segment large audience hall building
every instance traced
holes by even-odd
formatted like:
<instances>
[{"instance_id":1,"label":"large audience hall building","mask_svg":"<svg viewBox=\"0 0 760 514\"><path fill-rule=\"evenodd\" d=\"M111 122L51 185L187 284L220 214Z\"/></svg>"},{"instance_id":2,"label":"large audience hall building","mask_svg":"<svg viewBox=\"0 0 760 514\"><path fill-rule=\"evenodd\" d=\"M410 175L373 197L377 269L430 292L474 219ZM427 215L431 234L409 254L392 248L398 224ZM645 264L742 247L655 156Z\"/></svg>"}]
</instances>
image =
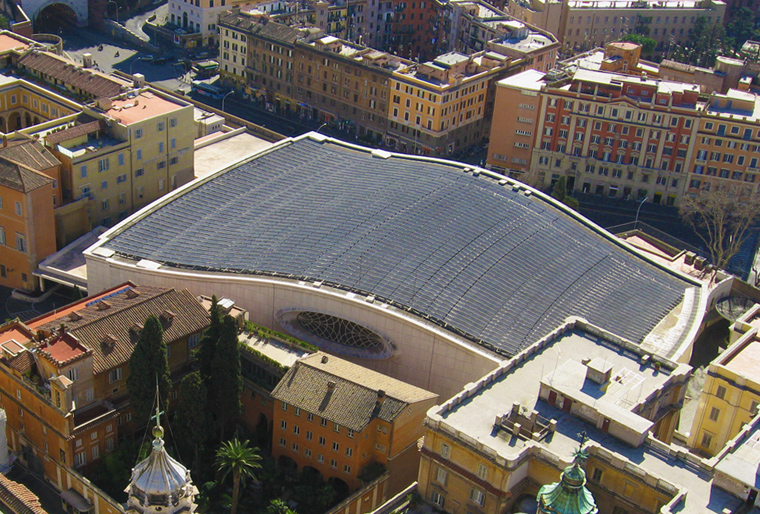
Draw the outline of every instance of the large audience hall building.
<instances>
[{"instance_id":1,"label":"large audience hall building","mask_svg":"<svg viewBox=\"0 0 760 514\"><path fill-rule=\"evenodd\" d=\"M646 351L679 362L688 362L692 343L712 298L702 282L658 263L542 193L509 178L463 164L363 148L313 133L282 141L244 161L180 189L108 231L86 253L89 290L98 291L129 280L164 287L186 287L195 293L234 298L255 323L295 336L321 349L447 398L564 323L569 316L578 316L626 339Z\"/></svg>"}]
</instances>

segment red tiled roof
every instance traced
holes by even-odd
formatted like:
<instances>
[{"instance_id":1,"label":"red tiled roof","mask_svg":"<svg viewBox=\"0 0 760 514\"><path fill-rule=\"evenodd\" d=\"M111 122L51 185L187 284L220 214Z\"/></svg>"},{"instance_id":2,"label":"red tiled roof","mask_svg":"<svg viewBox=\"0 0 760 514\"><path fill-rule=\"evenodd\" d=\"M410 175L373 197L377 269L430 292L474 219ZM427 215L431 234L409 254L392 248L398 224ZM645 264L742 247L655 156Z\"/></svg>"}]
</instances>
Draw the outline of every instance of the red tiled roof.
<instances>
[{"instance_id":1,"label":"red tiled roof","mask_svg":"<svg viewBox=\"0 0 760 514\"><path fill-rule=\"evenodd\" d=\"M0 157L6 160L36 171L43 172L60 164L57 158L37 140L24 140L15 142L9 143L7 147L0 147Z\"/></svg>"},{"instance_id":2,"label":"red tiled roof","mask_svg":"<svg viewBox=\"0 0 760 514\"><path fill-rule=\"evenodd\" d=\"M19 59L18 63L21 68L26 68L48 77L46 80L54 79L70 86L80 89L94 98L111 97L119 95L128 84L117 79L92 70L83 68L75 63L51 53L33 50Z\"/></svg>"},{"instance_id":3,"label":"red tiled roof","mask_svg":"<svg viewBox=\"0 0 760 514\"><path fill-rule=\"evenodd\" d=\"M15 514L47 514L47 511L42 508L38 497L25 486L11 480L0 474L0 501L4 504Z\"/></svg>"},{"instance_id":4,"label":"red tiled roof","mask_svg":"<svg viewBox=\"0 0 760 514\"><path fill-rule=\"evenodd\" d=\"M36 347L40 352L44 356L54 363L59 365L63 365L92 352L78 343L77 339L66 333L56 335L49 339L41 343Z\"/></svg>"},{"instance_id":5,"label":"red tiled roof","mask_svg":"<svg viewBox=\"0 0 760 514\"><path fill-rule=\"evenodd\" d=\"M128 362L140 333L131 329L135 324L142 325L150 315L154 315L160 319L164 333L164 339L167 343L198 332L206 328L209 323L209 317L207 312L189 291L143 286L139 287L126 287L105 299L87 302L87 306L77 310L78 319L67 318L64 322L69 333L77 338L82 346L93 352L93 371L96 375ZM58 329L62 320L56 319L45 324L34 327L47 332L52 332ZM162 315L166 310L176 313L174 317ZM98 305L108 305L103 308Z\"/></svg>"},{"instance_id":6,"label":"red tiled roof","mask_svg":"<svg viewBox=\"0 0 760 514\"><path fill-rule=\"evenodd\" d=\"M55 132L44 137L49 144L53 145L79 137L85 135L106 130L107 126L104 120L96 120L76 125L70 128Z\"/></svg>"},{"instance_id":7,"label":"red tiled roof","mask_svg":"<svg viewBox=\"0 0 760 514\"><path fill-rule=\"evenodd\" d=\"M13 369L21 373L25 373L30 370L32 365L34 361L33 357L29 351L23 351L15 357L8 361L8 365Z\"/></svg>"}]
</instances>

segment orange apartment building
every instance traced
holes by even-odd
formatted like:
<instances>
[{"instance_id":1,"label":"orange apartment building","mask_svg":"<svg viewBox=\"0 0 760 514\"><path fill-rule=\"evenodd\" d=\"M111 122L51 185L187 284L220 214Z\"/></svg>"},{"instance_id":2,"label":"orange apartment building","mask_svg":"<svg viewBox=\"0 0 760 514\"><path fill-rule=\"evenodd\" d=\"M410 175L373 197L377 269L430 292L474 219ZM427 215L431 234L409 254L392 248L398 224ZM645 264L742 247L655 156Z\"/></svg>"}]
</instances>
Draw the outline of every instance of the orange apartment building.
<instances>
[{"instance_id":1,"label":"orange apartment building","mask_svg":"<svg viewBox=\"0 0 760 514\"><path fill-rule=\"evenodd\" d=\"M30 140L8 144L6 140L0 151L0 285L31 290L36 289L37 279L32 275L39 262L56 251L56 239L54 219L54 209L61 201L59 182L60 164L40 143Z\"/></svg>"},{"instance_id":2,"label":"orange apartment building","mask_svg":"<svg viewBox=\"0 0 760 514\"><path fill-rule=\"evenodd\" d=\"M422 422L428 409L437 403L437 395L325 353L318 352L298 360L288 371L272 393L274 400L273 455L282 466L300 471L307 467L313 469L344 493L354 492L362 486L362 477L368 466L375 463L390 471L390 479L386 493L390 497L415 480L419 459L417 441L423 434Z\"/></svg>"},{"instance_id":3,"label":"orange apartment building","mask_svg":"<svg viewBox=\"0 0 760 514\"><path fill-rule=\"evenodd\" d=\"M489 166L505 173L511 173L539 187L550 187L562 174L567 177L568 188L595 195L650 201L674 206L682 195L691 171L699 113L699 87L695 85L600 71L580 69L571 75L561 71L543 75L529 71L501 83L498 87L495 118L502 124L498 137L492 137L488 159ZM519 98L516 110L510 103ZM530 157L525 146L530 144Z\"/></svg>"},{"instance_id":4,"label":"orange apartment building","mask_svg":"<svg viewBox=\"0 0 760 514\"><path fill-rule=\"evenodd\" d=\"M561 68L547 73L532 70L498 81L487 163L490 169L518 178L538 187L549 188L562 174L567 177L568 187L582 193L675 205L686 194L696 194L720 185L741 196L757 193L760 171L757 153L760 148L760 123L757 96L748 91L749 81L738 81L738 89L728 89L726 93L712 92L709 97L701 93L702 85L648 76L639 62L638 46L625 43L610 43L598 70Z\"/></svg>"},{"instance_id":5,"label":"orange apartment building","mask_svg":"<svg viewBox=\"0 0 760 514\"><path fill-rule=\"evenodd\" d=\"M208 325L208 313L188 290L142 287L127 283L74 303L24 324L14 320L0 327L0 402L7 413L7 425L11 450L26 464L63 488L61 470L83 468L115 448L121 430L131 430L131 414L126 386L129 359L145 319L155 314L162 322L173 381L177 383L188 369L190 350L200 341L200 334Z\"/></svg>"}]
</instances>

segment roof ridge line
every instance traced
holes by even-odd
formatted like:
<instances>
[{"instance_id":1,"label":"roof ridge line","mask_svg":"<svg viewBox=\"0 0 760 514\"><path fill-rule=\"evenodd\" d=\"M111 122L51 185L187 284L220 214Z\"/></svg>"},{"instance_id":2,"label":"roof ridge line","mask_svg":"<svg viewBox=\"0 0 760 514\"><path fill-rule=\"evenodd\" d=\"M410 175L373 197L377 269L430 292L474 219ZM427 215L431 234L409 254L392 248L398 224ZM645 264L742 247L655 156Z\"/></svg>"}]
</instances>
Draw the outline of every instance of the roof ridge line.
<instances>
[{"instance_id":1,"label":"roof ridge line","mask_svg":"<svg viewBox=\"0 0 760 514\"><path fill-rule=\"evenodd\" d=\"M76 327L71 329L71 331L75 331L89 326L94 323L108 318L122 312L142 304L146 302L162 296L167 293L171 291L175 291L174 287L168 289L157 294L143 299L138 300L133 304L129 306L119 310L111 312L103 316L95 318L84 323ZM103 299L96 301L96 303L102 301ZM132 286L132 288L136 288L138 286Z\"/></svg>"}]
</instances>

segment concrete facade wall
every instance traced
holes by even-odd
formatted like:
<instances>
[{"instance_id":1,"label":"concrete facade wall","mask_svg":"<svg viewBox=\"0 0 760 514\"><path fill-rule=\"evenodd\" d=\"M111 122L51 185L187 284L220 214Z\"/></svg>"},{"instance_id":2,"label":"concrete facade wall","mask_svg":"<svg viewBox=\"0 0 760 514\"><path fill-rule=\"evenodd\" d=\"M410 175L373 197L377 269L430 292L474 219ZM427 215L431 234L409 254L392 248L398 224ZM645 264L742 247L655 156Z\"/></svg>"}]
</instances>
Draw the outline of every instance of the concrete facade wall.
<instances>
[{"instance_id":1,"label":"concrete facade wall","mask_svg":"<svg viewBox=\"0 0 760 514\"><path fill-rule=\"evenodd\" d=\"M353 321L367 327L394 342L396 348L390 358L383 360L373 360L342 356L351 361L438 394L444 400L460 391L463 385L476 380L495 368L500 360L471 344L460 341L440 328L406 314L394 308L368 303L361 298L350 297L346 292L314 287L310 284L222 274L206 274L138 268L134 264L88 255L88 291L94 293L129 280L139 284L167 287L186 288L197 295L202 294L234 299L239 306L249 311L251 321L280 332L288 333L277 321L277 311L294 308L321 312Z\"/></svg>"}]
</instances>

